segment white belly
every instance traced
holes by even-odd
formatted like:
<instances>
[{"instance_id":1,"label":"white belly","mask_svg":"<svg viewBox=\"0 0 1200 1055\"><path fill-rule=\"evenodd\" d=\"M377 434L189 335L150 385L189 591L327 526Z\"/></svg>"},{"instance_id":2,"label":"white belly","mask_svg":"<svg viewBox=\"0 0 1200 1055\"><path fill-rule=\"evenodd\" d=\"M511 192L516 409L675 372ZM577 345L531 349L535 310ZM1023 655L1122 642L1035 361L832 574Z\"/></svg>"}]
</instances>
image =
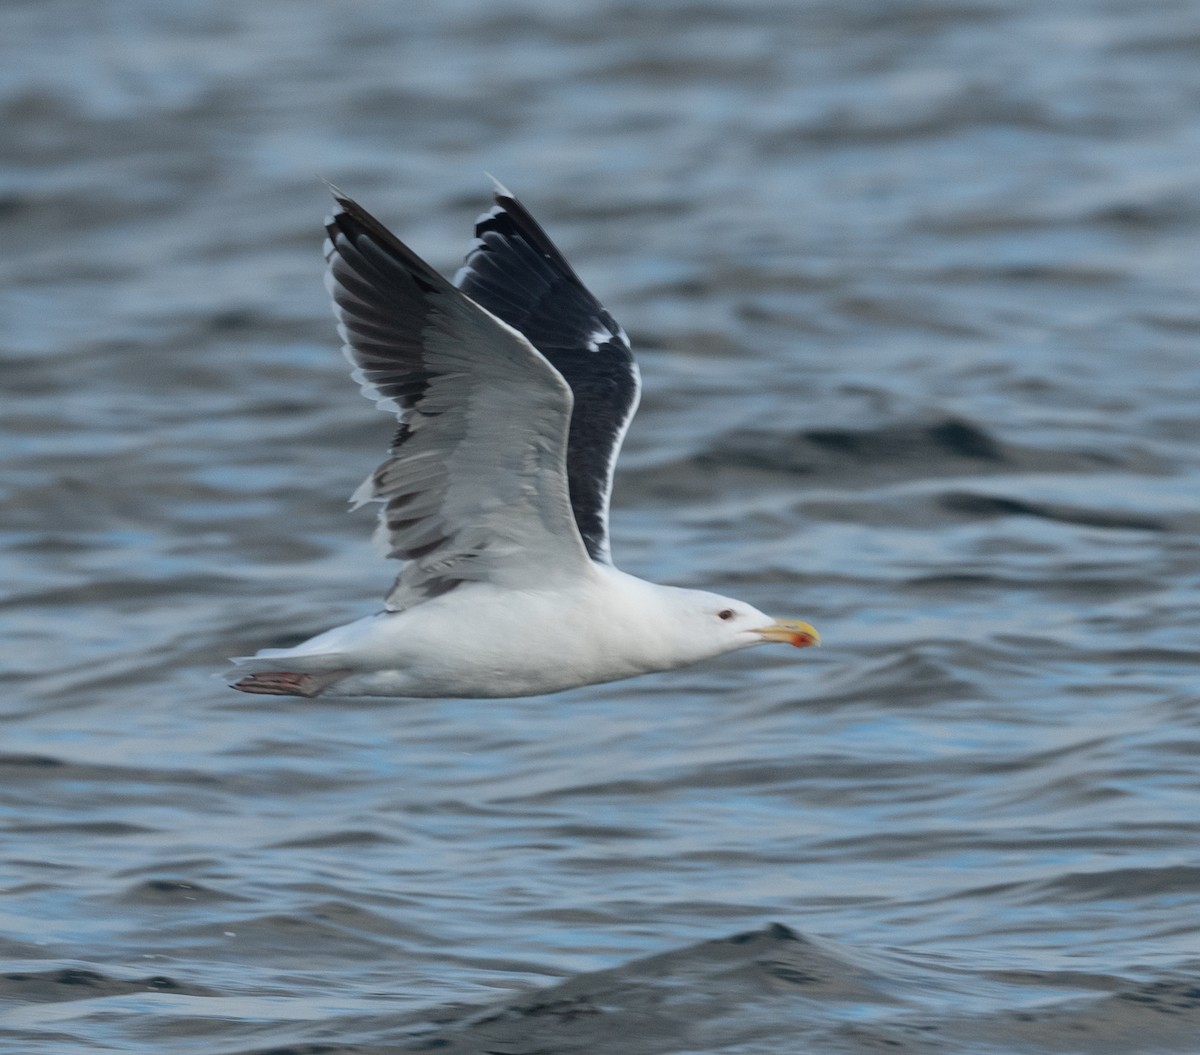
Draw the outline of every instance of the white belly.
<instances>
[{"instance_id":1,"label":"white belly","mask_svg":"<svg viewBox=\"0 0 1200 1055\"><path fill-rule=\"evenodd\" d=\"M368 695L422 697L503 697L536 695L675 668L761 641L752 633L718 635L712 630L723 626L716 613L727 600L712 595L649 584L606 566L555 588L524 589L475 582L402 612L381 614L335 628L290 649L265 650L241 662L238 673L252 672L239 686L249 691L278 690L284 694ZM254 672L284 672L279 678L253 679Z\"/></svg>"},{"instance_id":2,"label":"white belly","mask_svg":"<svg viewBox=\"0 0 1200 1055\"><path fill-rule=\"evenodd\" d=\"M326 670L349 669L353 673L337 682L327 694L426 697L503 697L535 695L628 677L658 669L646 648L637 647L646 635L605 609L604 598L570 592L562 595L548 592L517 594L483 585L470 585L404 612L379 614L331 630L288 650L267 650L254 657L280 669Z\"/></svg>"}]
</instances>

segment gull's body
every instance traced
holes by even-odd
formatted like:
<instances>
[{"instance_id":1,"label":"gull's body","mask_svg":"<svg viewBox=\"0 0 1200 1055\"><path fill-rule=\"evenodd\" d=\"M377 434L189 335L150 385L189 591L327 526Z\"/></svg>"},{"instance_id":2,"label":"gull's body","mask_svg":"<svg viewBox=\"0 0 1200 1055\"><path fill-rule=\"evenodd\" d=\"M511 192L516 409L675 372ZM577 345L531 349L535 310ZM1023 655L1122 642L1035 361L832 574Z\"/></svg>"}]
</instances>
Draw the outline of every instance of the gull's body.
<instances>
[{"instance_id":1,"label":"gull's body","mask_svg":"<svg viewBox=\"0 0 1200 1055\"><path fill-rule=\"evenodd\" d=\"M238 661L236 689L264 694L492 697L533 695L671 669L766 641L813 644L817 636L808 623L773 621L749 605L717 595L644 582L613 567L608 543L608 506L616 457L638 401L639 378L624 332L584 286L527 211L500 187L493 207L476 224L477 243L451 285L356 204L340 196L327 226L328 282L348 357L363 391L401 421L390 455L354 495L355 502L382 501L379 536L390 555L406 562L388 595L384 612L326 632L290 649L266 649Z\"/></svg>"}]
</instances>

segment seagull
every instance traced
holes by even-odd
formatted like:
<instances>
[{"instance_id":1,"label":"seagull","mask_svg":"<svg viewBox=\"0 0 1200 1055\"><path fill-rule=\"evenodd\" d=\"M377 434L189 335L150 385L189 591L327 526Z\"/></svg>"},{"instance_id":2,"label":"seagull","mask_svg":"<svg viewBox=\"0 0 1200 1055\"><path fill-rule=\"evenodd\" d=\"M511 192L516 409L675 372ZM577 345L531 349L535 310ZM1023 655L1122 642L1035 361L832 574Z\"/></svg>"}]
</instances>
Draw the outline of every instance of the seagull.
<instances>
[{"instance_id":1,"label":"seagull","mask_svg":"<svg viewBox=\"0 0 1200 1055\"><path fill-rule=\"evenodd\" d=\"M242 692L267 695L492 698L538 695L678 668L769 641L804 647L819 643L817 631L803 620L774 620L746 603L708 592L646 582L614 567L607 533L613 470L640 397L640 377L626 333L589 290L524 206L497 182L491 208L476 220L474 245L451 283L360 206L332 186L335 206L326 222L326 282L352 374L365 395L400 421L387 457L354 493L352 504L381 503L376 539L389 557L405 561L379 613L326 631L291 648L271 648L235 660L229 684Z\"/></svg>"}]
</instances>

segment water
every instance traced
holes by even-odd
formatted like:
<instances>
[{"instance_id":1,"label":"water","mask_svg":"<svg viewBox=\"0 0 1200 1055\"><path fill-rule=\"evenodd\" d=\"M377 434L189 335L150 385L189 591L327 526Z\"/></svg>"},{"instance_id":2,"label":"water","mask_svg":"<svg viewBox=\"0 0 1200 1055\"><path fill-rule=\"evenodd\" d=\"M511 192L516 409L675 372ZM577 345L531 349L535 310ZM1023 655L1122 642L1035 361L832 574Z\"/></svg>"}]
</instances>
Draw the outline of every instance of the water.
<instances>
[{"instance_id":1,"label":"water","mask_svg":"<svg viewBox=\"0 0 1200 1055\"><path fill-rule=\"evenodd\" d=\"M1200 3L981 2L409 2L26 0L0 10L0 188L4 478L0 1049L13 1055L460 1052L1194 1053L1200 1046L1200 728L1197 707L1200 552L1200 104ZM454 270L487 194L486 169L520 193L633 337L647 384L616 487L615 558L646 578L717 589L822 629L822 650L760 649L682 672L530 700L325 703L236 696L211 677L228 655L289 641L374 609L393 571L370 556L368 514L346 515L344 499L381 454L391 428L356 392L337 353L319 268L325 176L364 202L442 269Z\"/></svg>"}]
</instances>

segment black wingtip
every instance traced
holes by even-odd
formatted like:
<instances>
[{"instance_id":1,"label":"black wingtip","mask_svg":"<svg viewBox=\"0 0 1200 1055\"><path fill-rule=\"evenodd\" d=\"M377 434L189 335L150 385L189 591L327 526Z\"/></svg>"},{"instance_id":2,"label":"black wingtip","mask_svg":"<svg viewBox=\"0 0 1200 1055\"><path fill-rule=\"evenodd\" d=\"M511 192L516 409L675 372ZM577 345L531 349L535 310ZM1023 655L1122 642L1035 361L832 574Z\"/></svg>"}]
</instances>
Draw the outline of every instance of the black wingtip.
<instances>
[{"instance_id":1,"label":"black wingtip","mask_svg":"<svg viewBox=\"0 0 1200 1055\"><path fill-rule=\"evenodd\" d=\"M364 251L364 244L372 245L376 250L392 258L426 294L444 294L454 289L449 282L369 212L352 199L335 190L334 198L336 207L326 221L326 230L329 237L329 246L326 252L327 261L337 254L345 255L350 249L343 247L342 239L358 252Z\"/></svg>"},{"instance_id":2,"label":"black wingtip","mask_svg":"<svg viewBox=\"0 0 1200 1055\"><path fill-rule=\"evenodd\" d=\"M330 185L337 206L327 224L332 234L335 229L353 237L364 233L381 246L401 253L405 257L413 255L411 250L406 246L374 216L352 199Z\"/></svg>"},{"instance_id":3,"label":"black wingtip","mask_svg":"<svg viewBox=\"0 0 1200 1055\"><path fill-rule=\"evenodd\" d=\"M331 181L319 175L315 178L324 185L339 206L345 207L346 203L354 204L352 199L335 184Z\"/></svg>"},{"instance_id":4,"label":"black wingtip","mask_svg":"<svg viewBox=\"0 0 1200 1055\"><path fill-rule=\"evenodd\" d=\"M507 202L518 202L516 196L498 179L492 173L485 173L491 181L493 186L492 190L493 198L497 204L503 204Z\"/></svg>"}]
</instances>

